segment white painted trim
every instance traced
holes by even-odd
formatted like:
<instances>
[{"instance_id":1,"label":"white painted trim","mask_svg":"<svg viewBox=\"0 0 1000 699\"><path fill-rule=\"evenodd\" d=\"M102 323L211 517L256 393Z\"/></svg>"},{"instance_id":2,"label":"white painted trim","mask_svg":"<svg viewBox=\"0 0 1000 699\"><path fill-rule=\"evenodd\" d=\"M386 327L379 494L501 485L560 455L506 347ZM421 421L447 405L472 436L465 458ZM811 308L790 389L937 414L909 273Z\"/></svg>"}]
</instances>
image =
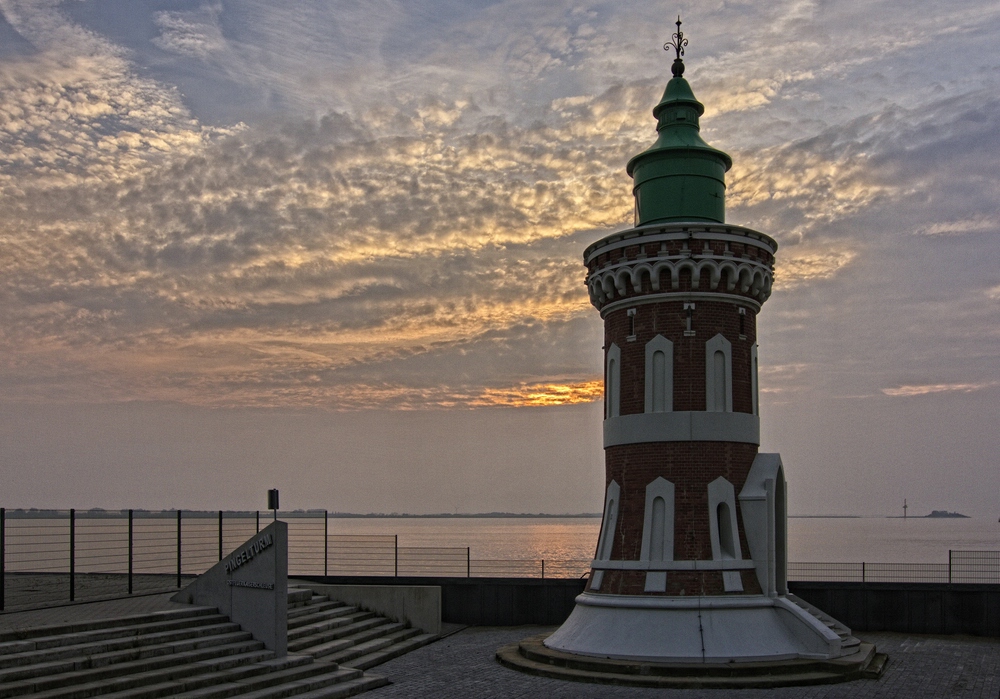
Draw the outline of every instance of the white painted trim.
<instances>
[{"instance_id":1,"label":"white painted trim","mask_svg":"<svg viewBox=\"0 0 1000 699\"><path fill-rule=\"evenodd\" d=\"M752 413L759 416L759 395L758 372L758 346L755 342L751 347L751 377L752 399Z\"/></svg>"},{"instance_id":2,"label":"white painted trim","mask_svg":"<svg viewBox=\"0 0 1000 699\"><path fill-rule=\"evenodd\" d=\"M646 413L661 412L671 412L673 408L673 343L668 339L658 334L645 345L645 396L644 407ZM661 387L662 393L662 404L660 410L656 410L654 404L654 398L656 391L656 385L654 371L654 358L656 353L662 353L664 357L664 373Z\"/></svg>"},{"instance_id":3,"label":"white painted trim","mask_svg":"<svg viewBox=\"0 0 1000 699\"><path fill-rule=\"evenodd\" d=\"M629 259L591 271L586 280L590 299L593 305L599 309L617 298L625 298L628 290L627 282L631 281L634 291L643 287L643 277L648 277L652 294L680 292L680 273L686 270L691 276L692 287L696 289L703 274L709 279L709 287L712 291L748 293L761 304L769 298L773 283L773 269L769 266L757 261L726 256L695 254L686 254L681 256ZM661 277L666 271L669 288L661 288ZM721 284L724 271L726 275L726 285Z\"/></svg>"},{"instance_id":4,"label":"white painted trim","mask_svg":"<svg viewBox=\"0 0 1000 699\"><path fill-rule=\"evenodd\" d=\"M605 319L607 315L624 307L633 307L648 304L681 301L714 301L731 303L740 307L747 307L755 313L759 313L761 309L761 303L747 297L719 292L665 292L653 294L645 294L641 296L635 296L608 303L600 307L600 316Z\"/></svg>"},{"instance_id":5,"label":"white painted trim","mask_svg":"<svg viewBox=\"0 0 1000 699\"><path fill-rule=\"evenodd\" d=\"M731 343L720 333L708 340L705 347L706 367L706 412L732 412L732 352ZM718 351L724 355L724 364L723 371L720 376L715 364L715 355ZM724 382L724 398L721 402L716 395L720 382Z\"/></svg>"},{"instance_id":6,"label":"white painted trim","mask_svg":"<svg viewBox=\"0 0 1000 699\"><path fill-rule=\"evenodd\" d=\"M608 350L606 358L605 387L605 418L619 417L620 413L621 367L621 352L619 347L613 343Z\"/></svg>"},{"instance_id":7,"label":"white painted trim","mask_svg":"<svg viewBox=\"0 0 1000 699\"><path fill-rule=\"evenodd\" d=\"M605 448L618 445L657 442L712 441L734 442L760 444L760 421L758 416L743 412L712 413L700 411L675 411L668 413L641 413L605 419L603 424Z\"/></svg>"},{"instance_id":8,"label":"white painted trim","mask_svg":"<svg viewBox=\"0 0 1000 699\"><path fill-rule=\"evenodd\" d=\"M645 493L645 503L643 533L640 556L640 562L657 563L669 562L673 560L675 505L675 488L673 483L661 477L658 477L647 485ZM653 569L646 575L645 592L664 592L666 588L666 572ZM660 498L664 504L663 521L659 524L663 529L659 532L663 546L660 551L653 550L655 501Z\"/></svg>"},{"instance_id":9,"label":"white painted trim","mask_svg":"<svg viewBox=\"0 0 1000 699\"><path fill-rule=\"evenodd\" d=\"M744 527L750 554L755 564L756 573L762 589L768 596L776 596L784 581L783 571L777 569L779 559L787 562L787 522L775 522L776 516L787 517L787 506L781 508L781 513L776 513L776 490L787 494L787 487L784 482L783 466L779 454L759 453L755 458L739 497ZM776 484L780 479L783 487L778 488Z\"/></svg>"},{"instance_id":10,"label":"white painted trim","mask_svg":"<svg viewBox=\"0 0 1000 699\"><path fill-rule=\"evenodd\" d=\"M720 560L648 561L595 560L590 565L595 570L663 571L728 571L751 570L755 568L753 560L740 560L732 559Z\"/></svg>"},{"instance_id":11,"label":"white painted trim","mask_svg":"<svg viewBox=\"0 0 1000 699\"><path fill-rule=\"evenodd\" d=\"M596 560L600 561L609 560L613 547L620 501L620 486L613 479L607 488L604 512L596 556ZM596 568L591 577L591 589L599 591L603 578L603 571Z\"/></svg>"},{"instance_id":12,"label":"white painted trim","mask_svg":"<svg viewBox=\"0 0 1000 699\"><path fill-rule=\"evenodd\" d=\"M742 560L742 555L737 525L737 516L735 494L733 484L721 476L708 485L708 502L711 545L713 560L720 561ZM727 552L722 545L722 533L718 515L720 506L728 507L729 519L729 536L734 550ZM743 592L742 580L737 572L727 572L723 574L725 592ZM747 561L749 569L753 567L753 560Z\"/></svg>"}]
</instances>

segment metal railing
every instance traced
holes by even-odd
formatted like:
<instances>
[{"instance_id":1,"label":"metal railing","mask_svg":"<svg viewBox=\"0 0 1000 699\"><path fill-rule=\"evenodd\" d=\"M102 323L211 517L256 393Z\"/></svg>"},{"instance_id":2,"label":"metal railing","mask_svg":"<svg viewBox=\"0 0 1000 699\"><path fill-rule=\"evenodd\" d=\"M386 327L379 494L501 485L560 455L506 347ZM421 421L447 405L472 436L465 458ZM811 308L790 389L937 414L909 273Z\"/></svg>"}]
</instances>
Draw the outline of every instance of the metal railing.
<instances>
[{"instance_id":1,"label":"metal railing","mask_svg":"<svg viewBox=\"0 0 1000 699\"><path fill-rule=\"evenodd\" d=\"M181 587L186 580L208 569L270 522L270 513L250 512L148 511L0 510L0 611L88 599L164 591ZM353 535L329 534L329 513L322 511L277 513L289 525L289 575L334 576L580 578L590 570L590 560L473 559L471 547L400 547L398 535ZM952 551L948 552L948 563L788 563L788 578L793 581L979 583L1000 584L1000 551Z\"/></svg>"}]
</instances>

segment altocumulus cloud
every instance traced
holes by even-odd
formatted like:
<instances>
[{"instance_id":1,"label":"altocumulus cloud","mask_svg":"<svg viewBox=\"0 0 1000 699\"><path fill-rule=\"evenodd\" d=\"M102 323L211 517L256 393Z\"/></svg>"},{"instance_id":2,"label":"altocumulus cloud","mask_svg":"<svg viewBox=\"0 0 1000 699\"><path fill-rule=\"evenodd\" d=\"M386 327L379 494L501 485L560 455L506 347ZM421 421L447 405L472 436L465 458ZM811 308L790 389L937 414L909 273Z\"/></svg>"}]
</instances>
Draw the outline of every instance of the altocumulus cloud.
<instances>
[{"instance_id":1,"label":"altocumulus cloud","mask_svg":"<svg viewBox=\"0 0 1000 699\"><path fill-rule=\"evenodd\" d=\"M664 83L665 61L638 67L625 48L601 39L601 28L629 26L630 18L602 7L530 9L508 2L429 35L407 54L421 58L390 82L393 65L365 42L370 72L338 83L335 97L319 98L329 78L297 76L277 51L256 60L249 36L227 40L217 6L154 15L158 51L219 67L234 80L260 80L297 109L246 125L206 126L174 88L145 74L137 56L66 18L56 3L7 3L4 16L38 50L0 63L0 179L3 201L0 308L0 384L12 399L43 401L158 399L219 406L432 407L559 404L599 398L598 321L586 298L579 255L586 242L631 220L630 184L622 164L653 140L649 111ZM816 103L840 94L817 42L852 16L821 18L780 5L772 32L797 30L797 40L765 49L751 33L705 38L715 56L690 74L697 92L713 109L704 122L708 140L731 151L737 164L730 178L730 220L755 226L780 239L779 289L831 282L864 260L890 260L888 247L873 246L867 231L931 241L991 230L995 217L995 166L977 144L998 128L996 103L984 85L943 85L938 94L907 85L898 103L851 93L843 113L827 114ZM857 57L839 67L850 75L870 73L936 38L928 24L894 36L892 21L865 48L855 36L834 34ZM315 30L262 9L266 45L302 26L305 38L289 54L316 44ZM369 29L374 41L402 23L398 10L381 6ZM801 371L777 371L775 392L799 390ZM353 64L343 54L328 57L335 74L348 75ZM514 16L506 32L479 32ZM389 83L367 93L363 84L381 76ZM512 86L491 56L524 83ZM961 12L954 31L975 34ZM904 210L888 225L883 213L891 207ZM349 35L350 15L342 15L337 30ZM741 123L768 125L748 135ZM523 22L538 22L533 31L516 32Z\"/></svg>"}]
</instances>

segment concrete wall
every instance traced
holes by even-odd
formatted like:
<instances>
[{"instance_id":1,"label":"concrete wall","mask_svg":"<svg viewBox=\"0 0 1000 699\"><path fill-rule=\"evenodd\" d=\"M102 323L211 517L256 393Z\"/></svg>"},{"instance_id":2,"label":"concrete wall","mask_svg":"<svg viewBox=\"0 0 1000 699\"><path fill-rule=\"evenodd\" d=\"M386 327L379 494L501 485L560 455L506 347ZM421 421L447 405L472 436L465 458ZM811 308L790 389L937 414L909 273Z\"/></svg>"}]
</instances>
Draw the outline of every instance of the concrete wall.
<instances>
[{"instance_id":1,"label":"concrete wall","mask_svg":"<svg viewBox=\"0 0 1000 699\"><path fill-rule=\"evenodd\" d=\"M298 583L298 586L311 588L317 594L327 595L332 599L359 606L364 609L420 629L428 633L438 634L441 630L442 612L442 591L440 586L432 585L379 585Z\"/></svg>"},{"instance_id":2,"label":"concrete wall","mask_svg":"<svg viewBox=\"0 0 1000 699\"><path fill-rule=\"evenodd\" d=\"M909 633L954 634L1000 637L1000 585L944 584L922 583L863 583L789 582L790 592L813 604L856 631L893 631Z\"/></svg>"},{"instance_id":3,"label":"concrete wall","mask_svg":"<svg viewBox=\"0 0 1000 699\"><path fill-rule=\"evenodd\" d=\"M961 634L1000 637L1000 585L971 585L957 584L789 582L790 591L820 608L857 631L895 631L908 633ZM559 625L568 617L585 585L584 579L534 579L330 577L325 582L356 585L397 586L440 586L442 622L496 626L535 625ZM308 579L318 583L325 581L321 576Z\"/></svg>"}]
</instances>

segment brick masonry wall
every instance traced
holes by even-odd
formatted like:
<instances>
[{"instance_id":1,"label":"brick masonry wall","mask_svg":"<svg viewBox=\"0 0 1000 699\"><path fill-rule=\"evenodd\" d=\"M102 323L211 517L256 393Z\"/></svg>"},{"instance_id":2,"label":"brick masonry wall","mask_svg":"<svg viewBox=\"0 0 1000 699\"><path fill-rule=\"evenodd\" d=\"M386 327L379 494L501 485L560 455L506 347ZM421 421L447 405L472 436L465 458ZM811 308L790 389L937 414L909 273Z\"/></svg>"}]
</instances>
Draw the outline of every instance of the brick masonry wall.
<instances>
[{"instance_id":1,"label":"brick masonry wall","mask_svg":"<svg viewBox=\"0 0 1000 699\"><path fill-rule=\"evenodd\" d=\"M622 489L611 560L640 560L645 510L645 489L656 477L662 477L675 485L674 516L674 560L712 560L707 485L722 475L733 484L736 495L741 491L758 450L757 445L729 442L671 442L622 445L606 449L606 486L614 479ZM695 594L723 594L722 573L669 572L666 595ZM606 571L600 592L625 594L644 594L645 574L641 572ZM750 557L737 496L736 516L743 559ZM744 593L761 593L760 587L752 570L742 573Z\"/></svg>"},{"instance_id":2,"label":"brick masonry wall","mask_svg":"<svg viewBox=\"0 0 1000 699\"><path fill-rule=\"evenodd\" d=\"M613 342L621 349L620 415L643 413L645 409L645 345L658 334L673 342L674 359L673 372L673 410L678 411L704 411L706 407L706 388L705 343L719 332L732 344L733 408L735 412L752 413L752 377L751 348L756 340L756 314L748 308L742 322L744 339L740 339L741 318L737 305L722 301L696 301L692 319L693 337L685 337L687 313L683 308L684 300L635 305L635 340L628 341L630 323L626 307L610 313L605 317L605 354Z\"/></svg>"}]
</instances>

